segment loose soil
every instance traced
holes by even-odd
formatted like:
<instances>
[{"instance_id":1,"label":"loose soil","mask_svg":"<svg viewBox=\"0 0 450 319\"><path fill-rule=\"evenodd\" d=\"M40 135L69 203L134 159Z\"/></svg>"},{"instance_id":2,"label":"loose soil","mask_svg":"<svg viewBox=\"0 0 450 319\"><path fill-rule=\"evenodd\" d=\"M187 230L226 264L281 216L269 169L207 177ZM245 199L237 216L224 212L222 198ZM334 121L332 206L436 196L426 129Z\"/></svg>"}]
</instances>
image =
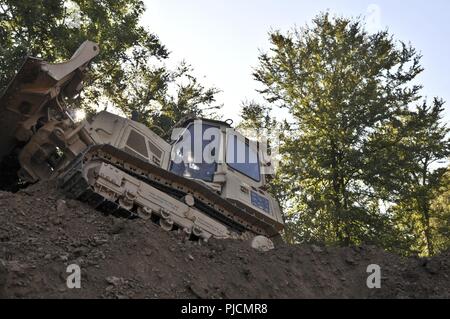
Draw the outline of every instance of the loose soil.
<instances>
[{"instance_id":1,"label":"loose soil","mask_svg":"<svg viewBox=\"0 0 450 319\"><path fill-rule=\"evenodd\" d=\"M78 201L65 199L51 183L41 183L15 193L0 192L0 298L450 298L450 252L431 259L402 258L374 247L358 247L344 248L309 245L282 245L269 252L254 251L246 242L212 240L206 244L183 240L176 232L166 232L153 223L137 219L133 220L107 216ZM76 264L81 267L81 289L69 289L66 284L67 276L67 265ZM368 289L366 282L368 275L367 266L375 263L381 267L381 289Z\"/></svg>"}]
</instances>

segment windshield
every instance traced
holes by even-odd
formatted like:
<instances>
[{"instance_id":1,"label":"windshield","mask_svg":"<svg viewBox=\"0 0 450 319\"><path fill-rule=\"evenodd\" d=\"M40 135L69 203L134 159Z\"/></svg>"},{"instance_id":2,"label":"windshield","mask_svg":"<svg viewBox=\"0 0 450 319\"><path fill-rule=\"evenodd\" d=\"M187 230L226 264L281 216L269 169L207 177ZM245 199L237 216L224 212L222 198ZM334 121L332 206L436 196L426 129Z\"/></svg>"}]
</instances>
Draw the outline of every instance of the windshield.
<instances>
[{"instance_id":1,"label":"windshield","mask_svg":"<svg viewBox=\"0 0 450 319\"><path fill-rule=\"evenodd\" d=\"M216 155L216 150L219 144L220 131L218 127L213 125L195 122L195 124L191 124L174 145L172 153L172 158L170 167L170 171L180 176L195 179L200 179L208 182L212 182L217 168L217 162L214 158ZM201 125L200 129L198 129L198 125ZM205 154L208 154L207 158L205 158ZM200 144L195 145L196 141ZM216 147L210 146L212 145L216 145ZM200 135L202 136L196 136L195 134Z\"/></svg>"},{"instance_id":2,"label":"windshield","mask_svg":"<svg viewBox=\"0 0 450 319\"><path fill-rule=\"evenodd\" d=\"M258 182L260 181L260 173L259 160L258 156L257 151L250 147L250 141L239 138L233 134L228 136L227 147L227 151L226 155L227 159L227 164L232 168L237 171Z\"/></svg>"}]
</instances>

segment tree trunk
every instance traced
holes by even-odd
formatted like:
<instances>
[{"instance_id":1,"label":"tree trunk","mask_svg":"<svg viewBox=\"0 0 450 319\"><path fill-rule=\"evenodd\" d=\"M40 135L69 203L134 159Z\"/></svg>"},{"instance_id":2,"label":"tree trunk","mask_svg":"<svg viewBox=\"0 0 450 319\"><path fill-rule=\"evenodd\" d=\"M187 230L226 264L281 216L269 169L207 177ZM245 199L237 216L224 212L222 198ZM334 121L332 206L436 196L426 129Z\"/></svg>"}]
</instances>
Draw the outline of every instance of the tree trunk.
<instances>
[{"instance_id":1,"label":"tree trunk","mask_svg":"<svg viewBox=\"0 0 450 319\"><path fill-rule=\"evenodd\" d=\"M424 234L426 242L428 252L429 256L435 255L434 254L434 248L431 231L430 221L429 204L424 202L428 199L424 199L423 207L422 208L423 220Z\"/></svg>"},{"instance_id":2,"label":"tree trunk","mask_svg":"<svg viewBox=\"0 0 450 319\"><path fill-rule=\"evenodd\" d=\"M434 253L434 249L432 239L431 229L430 222L430 208L428 192L427 177L428 179L428 160L426 160L423 167L422 176L422 191L420 195L421 197L419 200L422 217L422 224L423 222L425 241L427 246L428 254L431 257Z\"/></svg>"},{"instance_id":3,"label":"tree trunk","mask_svg":"<svg viewBox=\"0 0 450 319\"><path fill-rule=\"evenodd\" d=\"M344 211L341 199L342 197L343 191L341 187L342 181L341 175L339 171L339 162L340 164L339 154L336 146L334 142L332 142L332 161L331 165L332 173L333 197L333 202L335 210L334 214L336 222L335 228L336 236L337 240L341 246L350 246L350 240L348 232L348 228L345 219L343 215Z\"/></svg>"}]
</instances>

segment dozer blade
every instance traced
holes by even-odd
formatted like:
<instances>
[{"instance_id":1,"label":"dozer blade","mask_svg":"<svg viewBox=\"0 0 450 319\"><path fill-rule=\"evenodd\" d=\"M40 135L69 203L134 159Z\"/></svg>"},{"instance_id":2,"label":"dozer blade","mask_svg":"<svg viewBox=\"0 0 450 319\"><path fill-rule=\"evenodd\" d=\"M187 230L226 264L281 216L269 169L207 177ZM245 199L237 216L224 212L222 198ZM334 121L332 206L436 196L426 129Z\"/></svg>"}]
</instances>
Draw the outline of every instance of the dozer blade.
<instances>
[{"instance_id":1,"label":"dozer blade","mask_svg":"<svg viewBox=\"0 0 450 319\"><path fill-rule=\"evenodd\" d=\"M38 58L26 57L24 62L19 71L0 99L0 161L12 152L20 142L27 142L33 134L33 130L41 118L46 118L50 102L55 100L60 94L70 98L74 96L81 90L83 74L90 61L100 53L97 44L86 40L75 53L69 61L57 64L50 64Z\"/></svg>"}]
</instances>

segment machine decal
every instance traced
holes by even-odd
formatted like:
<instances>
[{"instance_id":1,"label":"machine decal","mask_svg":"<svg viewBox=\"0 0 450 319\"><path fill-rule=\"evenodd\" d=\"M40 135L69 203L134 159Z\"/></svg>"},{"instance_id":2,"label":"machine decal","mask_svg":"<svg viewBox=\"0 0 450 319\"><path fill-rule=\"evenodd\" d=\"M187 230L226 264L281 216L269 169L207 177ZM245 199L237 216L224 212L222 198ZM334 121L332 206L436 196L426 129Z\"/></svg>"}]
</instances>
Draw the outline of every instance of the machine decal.
<instances>
[{"instance_id":1,"label":"machine decal","mask_svg":"<svg viewBox=\"0 0 450 319\"><path fill-rule=\"evenodd\" d=\"M261 209L267 213L270 214L270 207L269 200L266 198L253 191L251 191L251 204Z\"/></svg>"}]
</instances>

